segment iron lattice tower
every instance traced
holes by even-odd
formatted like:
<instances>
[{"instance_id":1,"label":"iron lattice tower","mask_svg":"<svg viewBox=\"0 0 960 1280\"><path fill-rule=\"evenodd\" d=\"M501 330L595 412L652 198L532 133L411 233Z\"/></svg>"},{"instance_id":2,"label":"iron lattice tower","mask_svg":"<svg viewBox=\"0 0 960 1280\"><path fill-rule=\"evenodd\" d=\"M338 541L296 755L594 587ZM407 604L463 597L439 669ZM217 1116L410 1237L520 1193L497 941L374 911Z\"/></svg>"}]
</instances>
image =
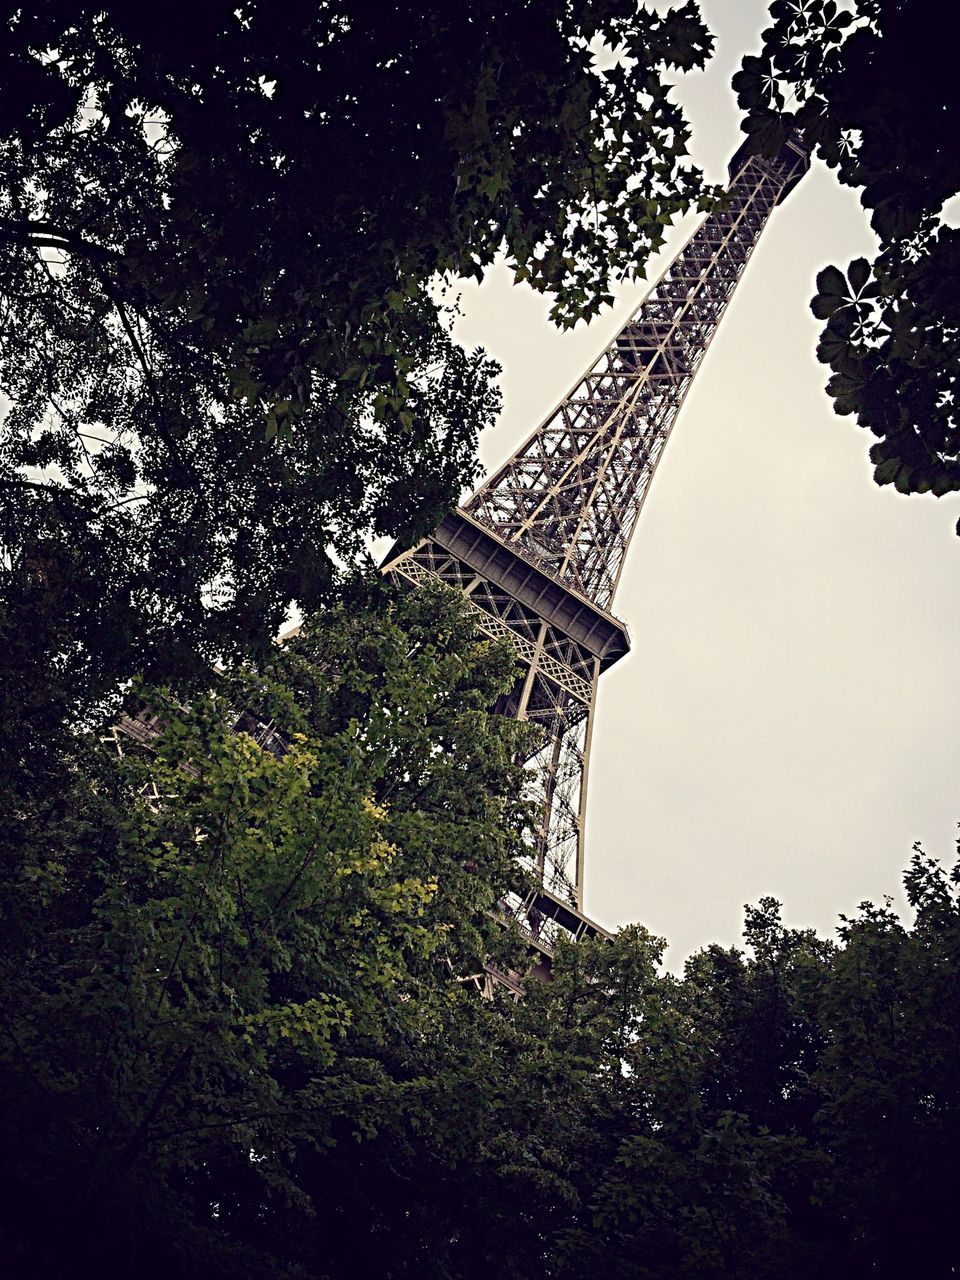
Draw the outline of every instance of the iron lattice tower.
<instances>
[{"instance_id":1,"label":"iron lattice tower","mask_svg":"<svg viewBox=\"0 0 960 1280\"><path fill-rule=\"evenodd\" d=\"M693 379L770 214L809 166L802 144L790 140L773 161L757 157L742 147L731 162L728 201L703 221L618 334L543 423L463 507L449 514L431 535L411 548L393 548L383 570L416 585L435 578L463 592L483 634L511 640L518 656L518 681L497 710L542 725L542 744L529 762L543 816L532 858L539 889L526 900L512 903L524 932L548 954L558 929L575 935L598 930L583 914L584 811L592 724L599 675L629 651L627 628L610 612L629 543L659 459Z\"/></svg>"}]
</instances>

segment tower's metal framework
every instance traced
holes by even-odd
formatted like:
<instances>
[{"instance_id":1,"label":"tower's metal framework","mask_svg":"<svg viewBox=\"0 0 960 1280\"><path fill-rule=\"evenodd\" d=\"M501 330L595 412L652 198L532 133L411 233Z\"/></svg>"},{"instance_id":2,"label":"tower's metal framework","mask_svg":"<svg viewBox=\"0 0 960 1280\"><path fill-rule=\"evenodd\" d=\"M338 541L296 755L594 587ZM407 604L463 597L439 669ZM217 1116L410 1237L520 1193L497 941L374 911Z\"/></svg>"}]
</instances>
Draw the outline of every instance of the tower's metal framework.
<instances>
[{"instance_id":1,"label":"tower's metal framework","mask_svg":"<svg viewBox=\"0 0 960 1280\"><path fill-rule=\"evenodd\" d=\"M383 570L416 585L435 578L463 592L483 633L512 641L518 660L518 682L499 710L543 726L542 744L529 762L543 817L531 858L539 887L529 899L512 904L524 931L548 953L558 929L574 935L597 930L583 914L583 824L592 723L599 676L629 650L628 630L610 612L629 543L660 457L693 378L771 212L809 166L802 144L790 140L774 160L759 158L742 147L731 162L728 201L706 217L615 338L549 416L464 506L449 514L430 536L411 548L394 548Z\"/></svg>"}]
</instances>

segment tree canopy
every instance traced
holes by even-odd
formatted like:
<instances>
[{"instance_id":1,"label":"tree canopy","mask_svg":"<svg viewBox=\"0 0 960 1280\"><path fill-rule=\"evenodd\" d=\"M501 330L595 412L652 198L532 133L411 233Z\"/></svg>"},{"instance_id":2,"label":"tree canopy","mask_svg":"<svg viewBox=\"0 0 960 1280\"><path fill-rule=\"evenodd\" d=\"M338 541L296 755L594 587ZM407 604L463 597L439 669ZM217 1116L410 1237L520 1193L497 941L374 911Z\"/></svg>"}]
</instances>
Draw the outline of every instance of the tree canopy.
<instances>
[{"instance_id":1,"label":"tree canopy","mask_svg":"<svg viewBox=\"0 0 960 1280\"><path fill-rule=\"evenodd\" d=\"M31 811L6 812L0 866L0 1171L0 1250L6 1275L47 1279L90 1271L108 1277L433 1278L704 1280L951 1276L959 1258L952 1213L960 1124L956 1029L960 1022L960 879L917 851L905 881L915 920L908 927L885 905L864 904L833 942L784 925L773 899L746 910L745 949L705 948L677 978L659 968L662 943L641 928L556 949L550 983L528 981L524 999L480 999L468 981L488 955L523 973L524 942L497 922L497 901L521 879L529 825L513 760L524 728L485 709L513 677L510 651L477 638L453 593L420 591L392 601L377 589L313 624L265 670L226 672L217 690L188 704L151 692L159 732L147 749L94 739L78 742L57 790Z\"/></svg>"},{"instance_id":2,"label":"tree canopy","mask_svg":"<svg viewBox=\"0 0 960 1280\"><path fill-rule=\"evenodd\" d=\"M906 493L946 494L960 489L960 425L956 392L960 375L960 316L957 285L960 268L960 231L942 223L943 203L960 192L960 161L955 142L960 121L960 103L950 42L934 38L942 10L927 0L861 0L841 8L832 0L775 0L760 55L746 58L733 83L746 114L745 128L758 147L772 152L791 128L798 127L845 184L858 188L880 243L875 260L857 259L845 268L830 265L819 274L812 310L825 324L817 355L833 372L827 386L839 414L851 415L878 438L870 451L875 480Z\"/></svg>"},{"instance_id":3,"label":"tree canopy","mask_svg":"<svg viewBox=\"0 0 960 1280\"><path fill-rule=\"evenodd\" d=\"M685 165L687 127L669 93L667 72L702 65L712 43L691 2L659 15L626 2L409 4L206 3L190 11L188 32L157 7L62 0L7 7L0 25L0 389L8 399L0 464L0 534L8 558L4 602L17 627L37 617L32 655L65 672L64 684L90 698L135 672L160 681L200 674L210 658L264 651L292 599L308 611L329 598L340 564L358 559L366 536L428 529L474 477L476 433L492 422L498 402L491 362L450 342L431 284L482 270L502 251L520 278L555 295L554 315L567 324L603 304L611 275L641 270L672 217L703 195L699 175ZM601 73L593 53L603 45L621 55Z\"/></svg>"},{"instance_id":4,"label":"tree canopy","mask_svg":"<svg viewBox=\"0 0 960 1280\"><path fill-rule=\"evenodd\" d=\"M136 691L133 702L158 730L145 749L123 733L76 740L59 782L30 807L4 811L0 943L4 1154L2 1251L14 1274L52 1275L101 1256L105 1274L205 1272L285 1275L283 1250L273 1262L275 1216L310 1208L298 1165L376 1134L379 1092L395 1106L413 1083L390 1064L398 1054L408 1071L461 995L455 978L480 971L487 954L510 964L512 938L491 918L497 899L518 883L527 817L514 760L525 729L486 710L514 675L510 649L475 640L455 597L424 591L389 604L375 584L371 596L329 613L273 658L269 671L224 673L217 691L184 705L157 691Z\"/></svg>"}]
</instances>

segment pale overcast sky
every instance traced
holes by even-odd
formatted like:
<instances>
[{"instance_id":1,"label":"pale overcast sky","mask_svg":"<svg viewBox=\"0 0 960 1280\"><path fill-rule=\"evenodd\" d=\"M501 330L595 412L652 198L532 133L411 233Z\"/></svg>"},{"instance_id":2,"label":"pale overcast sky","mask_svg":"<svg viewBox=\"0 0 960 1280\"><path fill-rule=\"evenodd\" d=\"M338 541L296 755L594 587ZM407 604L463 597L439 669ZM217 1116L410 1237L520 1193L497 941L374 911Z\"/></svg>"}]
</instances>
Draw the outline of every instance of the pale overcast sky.
<instances>
[{"instance_id":1,"label":"pale overcast sky","mask_svg":"<svg viewBox=\"0 0 960 1280\"><path fill-rule=\"evenodd\" d=\"M692 950L714 941L729 945L739 940L744 903L769 893L784 901L786 921L831 934L839 913L888 893L900 904L900 876L916 839L944 858L952 858L960 809L960 688L956 676L956 638L960 632L960 540L954 534L960 499L904 498L870 480L867 433L833 414L813 352L819 326L807 309L818 268L872 252L873 238L856 197L819 164L775 212L689 395L639 522L614 610L631 628L633 652L601 679L587 810L586 911L609 928L636 920L669 939L668 964L676 968ZM565 336L550 329L543 300L499 270L464 290L458 339L487 349L503 366L504 413L480 444L483 463L492 469L541 420L625 320L645 289L624 289L616 311ZM703 14L719 40L709 71L684 78L680 92L694 123L694 158L719 182L740 139L736 102L727 86L743 52L756 50L766 6L756 0L704 0ZM668 256L681 244L695 219L675 228Z\"/></svg>"}]
</instances>

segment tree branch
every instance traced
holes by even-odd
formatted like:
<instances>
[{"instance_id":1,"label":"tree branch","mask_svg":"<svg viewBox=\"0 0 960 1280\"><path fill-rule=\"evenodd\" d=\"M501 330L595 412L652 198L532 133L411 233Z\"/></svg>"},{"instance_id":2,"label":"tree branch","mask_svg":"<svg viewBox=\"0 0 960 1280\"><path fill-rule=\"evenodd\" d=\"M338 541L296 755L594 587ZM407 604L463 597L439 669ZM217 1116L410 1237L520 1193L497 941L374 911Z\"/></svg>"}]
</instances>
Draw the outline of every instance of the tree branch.
<instances>
[{"instance_id":1,"label":"tree branch","mask_svg":"<svg viewBox=\"0 0 960 1280\"><path fill-rule=\"evenodd\" d=\"M90 242L75 233L58 228L55 224L44 220L16 222L0 218L0 240L38 248L48 247L61 249L87 257L120 261L123 256L118 252Z\"/></svg>"}]
</instances>

